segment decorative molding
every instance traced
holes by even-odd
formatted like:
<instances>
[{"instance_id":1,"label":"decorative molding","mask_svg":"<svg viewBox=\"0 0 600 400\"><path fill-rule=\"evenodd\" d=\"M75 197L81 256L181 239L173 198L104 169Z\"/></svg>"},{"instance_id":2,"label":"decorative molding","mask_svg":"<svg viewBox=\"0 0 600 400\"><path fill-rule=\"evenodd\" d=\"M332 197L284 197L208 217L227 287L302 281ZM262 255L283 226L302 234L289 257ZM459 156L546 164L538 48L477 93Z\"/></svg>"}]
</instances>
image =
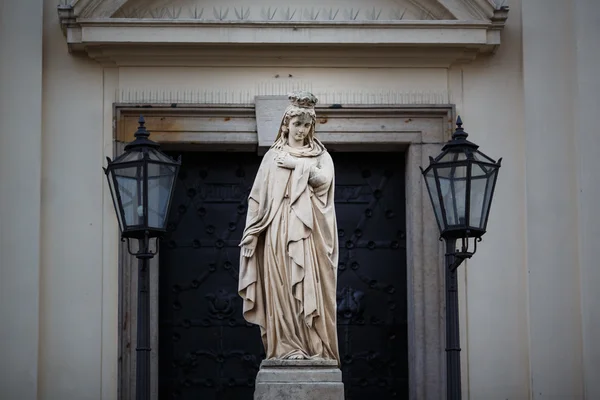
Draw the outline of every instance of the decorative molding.
<instances>
[{"instance_id":1,"label":"decorative molding","mask_svg":"<svg viewBox=\"0 0 600 400\"><path fill-rule=\"evenodd\" d=\"M422 12L424 16L430 18L422 18L424 19L449 20L455 19L459 19L442 4L444 3L440 0L437 0L435 5L430 4L428 8L422 1L418 0L406 0L411 4Z\"/></svg>"},{"instance_id":2,"label":"decorative molding","mask_svg":"<svg viewBox=\"0 0 600 400\"><path fill-rule=\"evenodd\" d=\"M308 7L300 8L283 5L279 8L272 5L254 5L243 7L217 7L213 4L206 4L214 12L203 12L204 7L189 1L154 2L146 0L141 1L129 0L59 0L59 8L72 8L75 18L129 18L184 19L189 18L219 21L230 20L248 20L251 14L255 20L269 21L334 20L404 20L404 15L409 15L411 20L490 20L496 10L509 9L505 6L506 0L404 0L404 4L396 2L397 7L383 7L366 3L364 8L344 8L342 13L338 12L343 8L335 7ZM230 8L239 11L236 13L229 13Z\"/></svg>"},{"instance_id":3,"label":"decorative molding","mask_svg":"<svg viewBox=\"0 0 600 400\"><path fill-rule=\"evenodd\" d=\"M297 52L305 51L304 62L310 63L314 53L320 49L351 52L353 58L361 59L365 66L371 67L383 60L385 65L402 66L430 66L447 67L455 63L468 62L481 53L492 53L500 44L500 35L508 15L507 7L496 8L487 0L439 0L436 7L426 9L420 6L424 13L421 20L406 20L406 9L395 9L384 13L382 8L372 7L368 9L266 8L255 9L246 7L213 7L212 11L201 8L164 7L146 10L133 8L129 18L106 18L109 13L125 0L78 0L73 3L61 4L58 8L60 22L71 52L86 52L92 58L109 65L149 66L196 65L224 65L223 60L257 66L280 65L282 59L292 60ZM257 48L277 50L278 56L264 62L249 52L243 57L243 49L251 49L253 53ZM441 17L452 18L449 9L456 9L458 2L464 16L477 14L484 19L426 19ZM351 59L336 61L335 57L329 57L329 61L340 66L355 64ZM379 52L375 60L360 56L365 52ZM220 53L211 60L209 53ZM118 13L123 14L127 8L121 7ZM420 4L415 0L406 0L414 4ZM452 2L453 8L443 6ZM441 54L440 58L433 57L437 53Z\"/></svg>"},{"instance_id":4,"label":"decorative molding","mask_svg":"<svg viewBox=\"0 0 600 400\"><path fill-rule=\"evenodd\" d=\"M205 104L224 105L250 105L255 104L255 98L263 96L285 96L290 92L298 90L312 91L319 100L319 105L329 105L333 104L350 105L362 104L371 105L444 105L453 103L453 97L447 90L435 91L404 91L383 89L364 91L341 90L313 91L311 85L303 82L296 82L288 84L277 82L266 82L257 84L253 90L236 91L232 90L213 90L193 89L177 90L158 88L148 88L140 89L128 88L118 90L115 97L115 102L120 104L155 105L165 104L174 105Z\"/></svg>"},{"instance_id":5,"label":"decorative molding","mask_svg":"<svg viewBox=\"0 0 600 400\"><path fill-rule=\"evenodd\" d=\"M92 16L98 18L111 18L122 6L128 2L128 0L59 0L59 4L58 6L59 10L70 10L74 17L87 18Z\"/></svg>"},{"instance_id":6,"label":"decorative molding","mask_svg":"<svg viewBox=\"0 0 600 400\"><path fill-rule=\"evenodd\" d=\"M93 3L93 7L89 7L82 15L84 17L89 17L93 16L97 18L108 18L114 15L114 13L122 7L129 0L92 0L91 3Z\"/></svg>"},{"instance_id":7,"label":"decorative molding","mask_svg":"<svg viewBox=\"0 0 600 400\"><path fill-rule=\"evenodd\" d=\"M414 57L415 53L453 50L457 55L454 61L462 59L464 53L491 53L500 43L500 31L504 24L504 20L484 22L480 21L400 21L393 22L373 21L340 22L332 21L300 22L271 22L237 21L211 22L192 20L168 20L132 19L74 20L67 10L61 10L64 15L62 19L70 51L86 51L93 59L99 53L136 51L144 47L152 47L150 62L177 49L190 56L191 50L214 50L218 44L220 51L229 50L229 57L240 54L240 46L269 46L293 54L297 48L343 47L364 50L385 49L389 56ZM145 60L137 59L141 64ZM158 44L170 46L155 46Z\"/></svg>"},{"instance_id":8,"label":"decorative molding","mask_svg":"<svg viewBox=\"0 0 600 400\"><path fill-rule=\"evenodd\" d=\"M174 6L158 7L122 7L111 17L115 19L158 19L162 20L187 19L210 21L276 21L280 22L317 21L388 21L411 20L457 20L455 16L442 6L427 8L414 0L408 0L414 7L417 13L407 14L408 8L404 7L385 8L379 7L368 7L364 9L332 7L326 8L304 7L286 8L270 7L181 7Z\"/></svg>"}]
</instances>

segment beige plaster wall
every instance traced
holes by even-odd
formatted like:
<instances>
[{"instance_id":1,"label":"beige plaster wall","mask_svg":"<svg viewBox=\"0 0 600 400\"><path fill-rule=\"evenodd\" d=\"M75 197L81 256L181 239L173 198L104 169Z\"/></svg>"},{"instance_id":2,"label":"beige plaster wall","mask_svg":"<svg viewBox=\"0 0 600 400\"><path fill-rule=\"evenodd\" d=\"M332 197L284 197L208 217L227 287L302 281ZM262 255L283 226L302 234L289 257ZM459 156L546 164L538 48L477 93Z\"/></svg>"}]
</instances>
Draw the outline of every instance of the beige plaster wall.
<instances>
[{"instance_id":1,"label":"beige plaster wall","mask_svg":"<svg viewBox=\"0 0 600 400\"><path fill-rule=\"evenodd\" d=\"M551 396L573 399L582 397L581 309L579 292L580 268L578 260L577 221L576 164L573 105L576 62L573 58L574 24L572 3L554 0L549 2L532 1L522 4L525 21L523 34L524 56L524 81L527 193L527 252L530 329L530 362L533 399ZM562 30L552 29L549 22L560 17Z\"/></svg>"},{"instance_id":2,"label":"beige plaster wall","mask_svg":"<svg viewBox=\"0 0 600 400\"><path fill-rule=\"evenodd\" d=\"M525 21L523 33L524 55L524 71L527 201L527 228L529 288L531 390L533 398L594 399L600 397L598 378L600 352L597 340L600 329L600 315L597 305L600 301L598 263L599 216L597 209L600 199L596 161L600 147L597 120L600 99L596 64L600 61L600 51L596 42L600 32L600 10L594 1L555 1L524 1L523 10ZM561 30L554 29L552 21L561 21Z\"/></svg>"},{"instance_id":3,"label":"beige plaster wall","mask_svg":"<svg viewBox=\"0 0 600 400\"><path fill-rule=\"evenodd\" d=\"M597 307L600 297L597 286L600 282L597 265L599 231L597 205L600 199L595 161L600 144L596 119L600 102L596 67L600 54L597 44L599 31L600 11L594 1L532 1L523 3L523 14L527 22L524 26L524 69L526 149L527 208L531 378L533 398L555 397L572 399L600 397L598 378L600 355L597 339L600 328L600 315ZM561 31L553 30L551 21L561 20Z\"/></svg>"},{"instance_id":4,"label":"beige plaster wall","mask_svg":"<svg viewBox=\"0 0 600 400\"><path fill-rule=\"evenodd\" d=\"M488 60L480 59L453 72L463 89L456 103L474 140L491 156L504 158L487 234L475 258L468 262L462 275L465 286L461 306L467 310L462 326L467 376L464 380L471 399L516 398L594 399L600 397L597 373L600 363L598 340L600 315L598 311L600 277L597 266L599 233L596 206L600 201L595 163L600 145L596 117L600 104L599 85L595 67L600 60L600 52L594 38L599 37L600 10L592 1L509 1L511 12L498 53ZM559 30L554 21L561 21Z\"/></svg>"},{"instance_id":5,"label":"beige plaster wall","mask_svg":"<svg viewBox=\"0 0 600 400\"><path fill-rule=\"evenodd\" d=\"M256 95L285 95L290 91L298 89L310 90L319 96L320 103L360 103L417 102L423 104L430 102L448 103L447 72L442 68L366 68L354 67L350 64L345 68L273 67L145 67L140 68L126 67L119 68L119 97L125 102L145 101L150 102L161 102L252 103ZM252 57L252 52L247 52L248 57Z\"/></svg>"},{"instance_id":6,"label":"beige plaster wall","mask_svg":"<svg viewBox=\"0 0 600 400\"><path fill-rule=\"evenodd\" d=\"M111 120L104 118L106 109L110 115L112 101L104 102L103 92L106 76L101 66L85 57L69 54L58 20L55 0L44 0L43 101L41 243L42 251L40 285L38 399L114 399L116 395L117 373L117 310L118 292L116 251L105 250L118 244L118 235L112 219L103 219L102 213L107 201L102 170L106 145L104 131L111 132Z\"/></svg>"},{"instance_id":7,"label":"beige plaster wall","mask_svg":"<svg viewBox=\"0 0 600 400\"><path fill-rule=\"evenodd\" d=\"M38 368L38 328L40 233L42 106L42 0L24 0L17 2L0 0L0 398L9 400L16 399L35 399L38 388L37 374Z\"/></svg>"},{"instance_id":8,"label":"beige plaster wall","mask_svg":"<svg viewBox=\"0 0 600 400\"><path fill-rule=\"evenodd\" d=\"M574 113L574 121L576 165L578 170L576 192L578 196L578 258L580 269L582 338L583 384L583 392L586 399L600 398L600 346L597 341L600 336L600 270L598 261L600 257L600 213L597 208L600 203L600 176L597 162L600 151L600 130L598 120L598 112L600 108L600 80L597 73L600 62L600 47L597 42L600 37L600 10L596 1L592 0L577 1L574 12L576 41L575 52L577 79L574 90L576 95L573 103Z\"/></svg>"},{"instance_id":9,"label":"beige plaster wall","mask_svg":"<svg viewBox=\"0 0 600 400\"><path fill-rule=\"evenodd\" d=\"M469 399L527 399L529 394L528 323L527 300L525 179L524 173L525 151L521 42L521 22L520 1L509 1L510 15L502 35L502 45L493 57L476 59L473 63L452 69L453 87L461 87L456 98L457 110L462 116L466 131L483 152L495 159L503 158L486 234L480 244L476 255L466 263L461 275L463 288L461 301L462 323L461 329L463 348L463 387L468 388Z\"/></svg>"}]
</instances>

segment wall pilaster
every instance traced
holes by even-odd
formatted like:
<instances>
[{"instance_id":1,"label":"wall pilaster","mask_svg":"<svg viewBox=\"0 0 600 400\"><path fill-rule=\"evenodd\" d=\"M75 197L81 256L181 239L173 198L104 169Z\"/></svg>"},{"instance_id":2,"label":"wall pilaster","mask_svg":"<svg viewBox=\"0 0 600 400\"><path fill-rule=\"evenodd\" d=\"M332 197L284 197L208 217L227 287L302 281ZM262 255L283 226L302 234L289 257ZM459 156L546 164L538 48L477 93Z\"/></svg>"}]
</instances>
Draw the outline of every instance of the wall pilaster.
<instances>
[{"instance_id":1,"label":"wall pilaster","mask_svg":"<svg viewBox=\"0 0 600 400\"><path fill-rule=\"evenodd\" d=\"M18 1L0 0L0 213L0 352L0 398L25 400L36 399L38 376L40 245L42 106L42 0L24 0Z\"/></svg>"},{"instance_id":2,"label":"wall pilaster","mask_svg":"<svg viewBox=\"0 0 600 400\"><path fill-rule=\"evenodd\" d=\"M578 240L578 196L576 142L576 113L573 105L576 94L576 78L574 2L559 0L532 0L523 2L523 67L526 141L527 255L529 302L529 343L531 394L532 399L553 398L583 399L583 374L581 336L582 323L581 314L579 245Z\"/></svg>"}]
</instances>

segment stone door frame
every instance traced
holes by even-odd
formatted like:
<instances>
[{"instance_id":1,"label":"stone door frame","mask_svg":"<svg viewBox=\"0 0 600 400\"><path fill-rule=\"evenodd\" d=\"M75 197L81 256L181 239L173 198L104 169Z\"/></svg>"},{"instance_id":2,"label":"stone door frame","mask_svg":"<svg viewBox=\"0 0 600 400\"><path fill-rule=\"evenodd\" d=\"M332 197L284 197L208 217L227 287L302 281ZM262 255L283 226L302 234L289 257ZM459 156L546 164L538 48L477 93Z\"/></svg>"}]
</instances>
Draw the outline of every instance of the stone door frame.
<instances>
[{"instance_id":1,"label":"stone door frame","mask_svg":"<svg viewBox=\"0 0 600 400\"><path fill-rule=\"evenodd\" d=\"M445 311L443 249L438 230L419 167L428 165L430 157L438 154L443 144L451 135L456 108L451 104L434 105L322 105L316 108L319 122L316 132L330 149L342 151L401 151L405 153L405 170L407 263L409 386L411 399L445 399ZM260 151L259 138L263 135L260 110L266 104L257 97L255 105L179 105L175 108L164 104L144 105L143 112L153 139L159 141L165 148L194 149L221 151ZM137 260L128 254L125 246L120 246L119 255L119 399L134 399L135 383L135 344L137 271ZM151 346L152 399L158 399L158 282L159 260L157 256L151 262ZM119 155L135 130L130 128L141 112L140 107L132 104L114 104L114 155ZM219 125L230 125L222 132L218 132ZM206 132L202 127L213 124ZM222 124L214 126L215 120L220 120Z\"/></svg>"}]
</instances>

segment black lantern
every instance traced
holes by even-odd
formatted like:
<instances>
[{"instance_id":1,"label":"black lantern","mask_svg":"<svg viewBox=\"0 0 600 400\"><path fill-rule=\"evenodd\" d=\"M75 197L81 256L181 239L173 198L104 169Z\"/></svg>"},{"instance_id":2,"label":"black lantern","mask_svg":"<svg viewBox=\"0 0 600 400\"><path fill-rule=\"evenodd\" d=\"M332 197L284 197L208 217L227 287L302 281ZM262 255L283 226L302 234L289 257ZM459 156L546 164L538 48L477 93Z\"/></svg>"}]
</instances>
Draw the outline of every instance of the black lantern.
<instances>
[{"instance_id":1,"label":"black lantern","mask_svg":"<svg viewBox=\"0 0 600 400\"><path fill-rule=\"evenodd\" d=\"M443 148L441 154L434 159L430 157L430 164L423 173L442 238L480 238L485 232L498 172L501 163L501 159L497 162L478 150L479 146L467 140L468 135L462 127L462 122L459 115L457 119L457 127L451 139Z\"/></svg>"},{"instance_id":2,"label":"black lantern","mask_svg":"<svg viewBox=\"0 0 600 400\"><path fill-rule=\"evenodd\" d=\"M150 239L160 237L166 230L167 218L179 168L181 164L180 159L176 161L159 151L159 145L149 139L149 133L146 129L144 118L140 116L138 129L135 133L135 140L125 146L125 152L113 161L107 157L108 165L104 170L108 180L121 232L122 240L127 240L129 253L139 258L138 273L136 375L136 400L146 400L150 398L150 317L149 294L149 260L156 254L150 250ZM132 252L130 245L131 239L137 239L138 247L136 252Z\"/></svg>"},{"instance_id":3,"label":"black lantern","mask_svg":"<svg viewBox=\"0 0 600 400\"><path fill-rule=\"evenodd\" d=\"M461 382L458 289L457 269L464 260L473 256L477 248L477 243L486 232L487 222L501 159L497 162L479 151L477 145L467 140L468 135L464 130L459 116L456 123L457 127L450 141L445 144L440 155L435 158L430 158L430 164L423 173L442 239L446 241L445 267L446 311L446 342L447 364L446 368L447 400L461 400ZM469 249L470 239L474 242L474 249ZM457 251L457 240L461 241L461 248Z\"/></svg>"},{"instance_id":4,"label":"black lantern","mask_svg":"<svg viewBox=\"0 0 600 400\"><path fill-rule=\"evenodd\" d=\"M159 144L149 139L149 134L144 125L144 118L140 117L139 126L135 134L135 140L125 146L125 152L112 161L107 157L108 165L105 170L123 238L131 238L158 237L166 231L166 225L169 208L180 163L159 151Z\"/></svg>"}]
</instances>

